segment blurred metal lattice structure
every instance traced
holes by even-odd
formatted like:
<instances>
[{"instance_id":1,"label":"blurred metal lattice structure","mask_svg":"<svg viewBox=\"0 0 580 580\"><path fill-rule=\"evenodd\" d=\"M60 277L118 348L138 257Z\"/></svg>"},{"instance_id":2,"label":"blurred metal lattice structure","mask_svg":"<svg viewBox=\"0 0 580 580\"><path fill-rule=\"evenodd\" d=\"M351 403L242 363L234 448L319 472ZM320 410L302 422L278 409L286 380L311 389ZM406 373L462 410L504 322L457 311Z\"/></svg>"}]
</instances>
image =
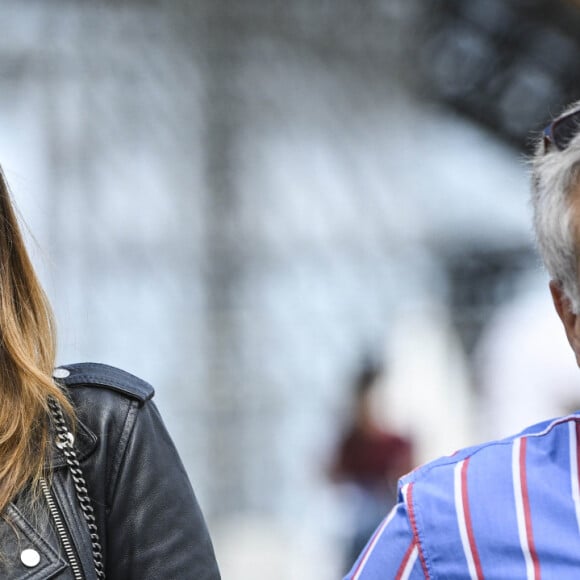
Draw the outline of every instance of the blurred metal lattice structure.
<instances>
[{"instance_id":1,"label":"blurred metal lattice structure","mask_svg":"<svg viewBox=\"0 0 580 580\"><path fill-rule=\"evenodd\" d=\"M423 79L428 81L426 86L434 95L463 113L494 130L520 148L529 147L529 133L531 128L542 129L538 122L560 112L564 105L580 98L580 74L576 65L580 47L580 12L577 3L558 0L478 0L467 2L459 0L439 0L435 2L424 2L422 37L424 41L416 46L417 61L420 65Z\"/></svg>"},{"instance_id":2,"label":"blurred metal lattice structure","mask_svg":"<svg viewBox=\"0 0 580 580\"><path fill-rule=\"evenodd\" d=\"M12 22L0 48L0 69L13 97L23 102L22 117L32 114L41 136L37 172L47 201L38 201L40 230L55 265L46 274L62 329L61 356L93 357L142 373L158 386L158 397L210 516L251 508L277 510L279 504L292 505L309 484L296 465L315 452L319 418L332 401L335 385L370 343L382 348L391 288L390 234L383 236L383 218L376 210L383 202L380 184L361 183L363 167L345 172L346 188L327 172L337 164L351 162L352 135L335 153L323 150L329 139L358 130L348 118L378 106L373 93L385 90L375 71L392 68L404 29L399 26L412 3L236 3L206 2L95 4L67 2L4 4L3 19ZM352 22L368 23L369 34L353 36L348 33ZM294 188L292 173L302 164L299 190ZM376 197L351 197L361 185ZM343 91L341 77L350 78L352 88ZM4 101L5 112L16 106Z\"/></svg>"}]
</instances>

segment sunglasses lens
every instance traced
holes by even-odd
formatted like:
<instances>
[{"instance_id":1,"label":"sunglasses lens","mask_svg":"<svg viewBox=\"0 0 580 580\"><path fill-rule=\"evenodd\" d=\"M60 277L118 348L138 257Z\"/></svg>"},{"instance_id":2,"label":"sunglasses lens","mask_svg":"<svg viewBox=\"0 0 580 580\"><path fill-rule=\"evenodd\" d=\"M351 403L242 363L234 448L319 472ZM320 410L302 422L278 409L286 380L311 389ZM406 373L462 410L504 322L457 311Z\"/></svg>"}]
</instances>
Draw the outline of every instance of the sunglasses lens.
<instances>
[{"instance_id":1,"label":"sunglasses lens","mask_svg":"<svg viewBox=\"0 0 580 580\"><path fill-rule=\"evenodd\" d=\"M580 110L579 110L555 122L552 128L552 139L558 149L562 150L566 149L572 140L580 131Z\"/></svg>"}]
</instances>

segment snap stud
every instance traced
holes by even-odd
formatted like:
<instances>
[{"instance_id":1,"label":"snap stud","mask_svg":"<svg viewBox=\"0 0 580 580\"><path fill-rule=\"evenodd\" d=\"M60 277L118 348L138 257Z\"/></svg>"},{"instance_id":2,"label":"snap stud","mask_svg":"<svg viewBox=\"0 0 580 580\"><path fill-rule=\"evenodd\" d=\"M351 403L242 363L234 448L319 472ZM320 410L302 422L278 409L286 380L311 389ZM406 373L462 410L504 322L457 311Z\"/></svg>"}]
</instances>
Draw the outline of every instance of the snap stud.
<instances>
[{"instance_id":1,"label":"snap stud","mask_svg":"<svg viewBox=\"0 0 580 580\"><path fill-rule=\"evenodd\" d=\"M35 567L39 564L41 559L39 554L36 550L28 548L22 551L20 557L22 562L26 567L31 568Z\"/></svg>"},{"instance_id":2,"label":"snap stud","mask_svg":"<svg viewBox=\"0 0 580 580\"><path fill-rule=\"evenodd\" d=\"M59 368L61 367L54 369L53 374L53 378L59 379L63 379L68 377L69 375L70 377L70 371L65 368Z\"/></svg>"}]
</instances>

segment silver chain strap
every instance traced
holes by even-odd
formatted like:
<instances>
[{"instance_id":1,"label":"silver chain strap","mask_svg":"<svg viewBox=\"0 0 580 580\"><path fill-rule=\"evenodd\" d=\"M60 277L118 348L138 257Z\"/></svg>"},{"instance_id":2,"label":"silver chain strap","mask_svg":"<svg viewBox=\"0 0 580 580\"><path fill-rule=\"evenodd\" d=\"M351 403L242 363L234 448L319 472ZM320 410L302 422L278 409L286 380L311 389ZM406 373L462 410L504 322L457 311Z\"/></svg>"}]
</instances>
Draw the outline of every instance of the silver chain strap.
<instances>
[{"instance_id":1,"label":"silver chain strap","mask_svg":"<svg viewBox=\"0 0 580 580\"><path fill-rule=\"evenodd\" d=\"M56 431L56 445L62 451L71 474L79 503L85 520L87 524L92 545L92 552L96 574L99 580L105 580L105 576L102 549L99 536L93 509L86 485L86 482L79 463L74 445L74 438L72 434L68 429L60 406L55 399L50 398L48 402L53 418Z\"/></svg>"}]
</instances>

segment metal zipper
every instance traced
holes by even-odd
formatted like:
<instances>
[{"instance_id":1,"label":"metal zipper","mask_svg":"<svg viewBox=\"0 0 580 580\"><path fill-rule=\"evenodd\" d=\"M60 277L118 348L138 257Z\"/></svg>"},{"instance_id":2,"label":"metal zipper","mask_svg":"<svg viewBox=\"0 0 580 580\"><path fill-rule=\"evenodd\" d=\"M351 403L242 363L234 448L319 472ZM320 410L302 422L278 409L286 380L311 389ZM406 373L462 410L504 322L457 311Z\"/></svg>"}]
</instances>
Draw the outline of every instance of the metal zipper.
<instances>
[{"instance_id":1,"label":"metal zipper","mask_svg":"<svg viewBox=\"0 0 580 580\"><path fill-rule=\"evenodd\" d=\"M40 482L42 491L47 503L57 531L73 574L74 580L84 580L84 576L80 566L67 529L55 500L44 477Z\"/></svg>"}]
</instances>

